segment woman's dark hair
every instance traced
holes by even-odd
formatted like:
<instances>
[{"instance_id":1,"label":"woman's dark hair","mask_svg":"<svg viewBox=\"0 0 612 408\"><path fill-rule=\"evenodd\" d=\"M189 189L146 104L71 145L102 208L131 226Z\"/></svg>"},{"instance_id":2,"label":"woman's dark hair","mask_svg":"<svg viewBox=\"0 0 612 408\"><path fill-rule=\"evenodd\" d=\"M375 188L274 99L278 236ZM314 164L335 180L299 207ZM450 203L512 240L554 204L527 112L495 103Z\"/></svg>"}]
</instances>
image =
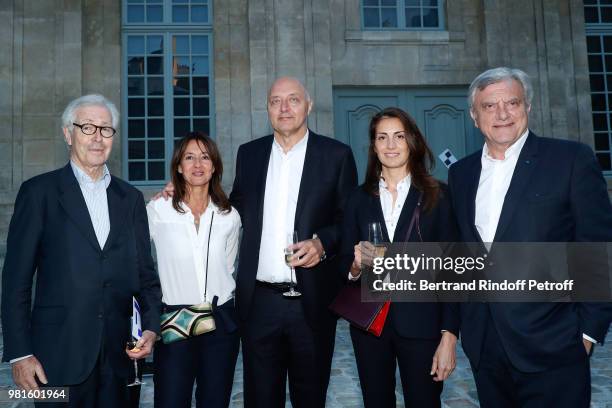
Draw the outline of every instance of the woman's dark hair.
<instances>
[{"instance_id":1,"label":"woman's dark hair","mask_svg":"<svg viewBox=\"0 0 612 408\"><path fill-rule=\"evenodd\" d=\"M181 161L189 143L194 140L198 142L198 146L203 145L211 160L214 170L209 185L209 194L213 203L224 212L230 211L231 206L227 197L221 186L223 170L223 166L219 151L214 141L202 132L197 131L189 133L176 143L171 162L171 176L174 187L174 194L172 198L172 204L174 209L180 213L184 213L185 211L180 204L186 197L187 191L187 184L182 174L178 172Z\"/></svg>"},{"instance_id":2,"label":"woman's dark hair","mask_svg":"<svg viewBox=\"0 0 612 408\"><path fill-rule=\"evenodd\" d=\"M429 210L436 205L440 188L439 183L430 173L435 164L433 155L413 118L407 112L395 107L389 107L376 114L370 121L369 134L368 162L365 179L364 188L367 193L378 196L379 192L379 180L381 176L382 165L375 151L376 130L379 123L386 118L397 118L402 124L406 132L406 142L408 146L409 156L407 168L411 176L411 183L418 189L423 192L423 203L425 210Z\"/></svg>"}]
</instances>

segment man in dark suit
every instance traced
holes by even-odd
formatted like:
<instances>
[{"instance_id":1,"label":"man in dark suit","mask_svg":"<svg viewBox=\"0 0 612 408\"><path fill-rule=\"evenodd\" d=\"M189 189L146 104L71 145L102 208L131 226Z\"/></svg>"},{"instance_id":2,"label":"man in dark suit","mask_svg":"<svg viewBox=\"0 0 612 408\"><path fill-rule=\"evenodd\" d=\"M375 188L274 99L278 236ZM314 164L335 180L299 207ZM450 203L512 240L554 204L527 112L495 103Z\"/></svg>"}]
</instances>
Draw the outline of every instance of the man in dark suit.
<instances>
[{"instance_id":1,"label":"man in dark suit","mask_svg":"<svg viewBox=\"0 0 612 408\"><path fill-rule=\"evenodd\" d=\"M341 143L308 130L306 121L313 104L304 86L296 78L280 78L270 87L267 104L269 118L275 134L254 140L241 146L237 155L235 179L230 199L241 215L243 232L237 276L236 301L242 325L245 399L245 407L284 407L287 373L292 404L297 407L324 407L335 337L336 320L328 308L340 284L333 259L339 245L342 211L349 193L356 185L356 167L350 148ZM300 242L295 246L291 265L295 267L296 276L292 278L291 271L284 261L284 248L288 246L287 238L295 229ZM302 297L294 298L282 296L294 278Z\"/></svg>"},{"instance_id":2,"label":"man in dark suit","mask_svg":"<svg viewBox=\"0 0 612 408\"><path fill-rule=\"evenodd\" d=\"M69 387L69 406L123 407L128 404L127 378L134 372L130 359L139 359L149 354L159 331L160 286L152 263L147 217L142 194L132 186L110 174L105 164L110 154L118 120L118 112L114 105L101 95L87 95L70 102L62 117L64 136L70 150L70 162L62 168L35 177L23 183L17 197L8 235L7 254L2 276L2 321L4 344L3 361L11 361L15 385L27 390L36 389L41 385ZM132 296L136 296L140 303L144 331L135 351L126 352L126 341L131 338L130 319L132 312ZM33 306L31 301L33 278L36 273L36 285Z\"/></svg>"},{"instance_id":3,"label":"man in dark suit","mask_svg":"<svg viewBox=\"0 0 612 408\"><path fill-rule=\"evenodd\" d=\"M577 142L539 137L528 129L528 119L533 93L529 77L519 69L495 68L480 74L470 86L469 97L472 118L485 137L484 149L455 163L449 171L449 186L462 240L468 242L612 242L612 210L602 174L591 149ZM588 355L596 343L603 343L612 316L610 304L583 303L465 303L461 305L461 327L462 343L473 369L480 401L482 407L588 407L590 400L590 375Z\"/></svg>"}]
</instances>

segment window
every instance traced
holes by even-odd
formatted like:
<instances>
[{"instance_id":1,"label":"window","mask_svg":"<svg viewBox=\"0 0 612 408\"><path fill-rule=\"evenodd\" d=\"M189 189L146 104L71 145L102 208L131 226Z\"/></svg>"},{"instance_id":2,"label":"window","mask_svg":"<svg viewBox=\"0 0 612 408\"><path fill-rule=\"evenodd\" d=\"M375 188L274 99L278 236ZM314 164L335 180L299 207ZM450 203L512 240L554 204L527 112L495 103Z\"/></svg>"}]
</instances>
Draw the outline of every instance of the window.
<instances>
[{"instance_id":1,"label":"window","mask_svg":"<svg viewBox=\"0 0 612 408\"><path fill-rule=\"evenodd\" d=\"M443 25L442 17L442 0L362 0L362 15L363 27L366 29L372 29L429 30L437 30L442 29Z\"/></svg>"},{"instance_id":2,"label":"window","mask_svg":"<svg viewBox=\"0 0 612 408\"><path fill-rule=\"evenodd\" d=\"M591 91L592 113L594 137L594 150L599 163L603 171L609 175L612 175L612 49L612 15L612 0L584 0L585 7L586 33L589 73Z\"/></svg>"},{"instance_id":3,"label":"window","mask_svg":"<svg viewBox=\"0 0 612 408\"><path fill-rule=\"evenodd\" d=\"M123 45L124 70L122 116L123 142L123 166L124 176L133 183L141 185L162 183L169 178L169 169L174 143L188 132L198 130L210 135L215 130L213 124L211 74L212 27L210 21L209 1L169 0L126 0L124 4Z\"/></svg>"}]
</instances>

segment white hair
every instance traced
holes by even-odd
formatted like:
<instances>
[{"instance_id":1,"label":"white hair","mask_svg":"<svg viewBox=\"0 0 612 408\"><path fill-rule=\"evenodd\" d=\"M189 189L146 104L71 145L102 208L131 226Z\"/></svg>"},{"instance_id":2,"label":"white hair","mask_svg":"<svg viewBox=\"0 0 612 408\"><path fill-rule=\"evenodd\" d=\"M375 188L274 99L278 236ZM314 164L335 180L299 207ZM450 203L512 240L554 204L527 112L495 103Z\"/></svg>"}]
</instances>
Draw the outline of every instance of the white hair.
<instances>
[{"instance_id":1,"label":"white hair","mask_svg":"<svg viewBox=\"0 0 612 408\"><path fill-rule=\"evenodd\" d=\"M477 90L481 91L491 84L497 83L509 80L515 80L521 84L524 92L526 106L530 106L533 96L533 88L529 77L523 70L505 67L498 67L483 72L474 79L471 84L468 91L468 103L470 110L472 109L476 92Z\"/></svg>"},{"instance_id":2,"label":"white hair","mask_svg":"<svg viewBox=\"0 0 612 408\"><path fill-rule=\"evenodd\" d=\"M100 106L106 108L111 115L113 128L117 129L119 122L119 113L114 103L102 95L98 94L90 94L82 96L71 101L66 107L62 115L62 127L72 129L74 121L76 120L76 111L81 108L87 106Z\"/></svg>"}]
</instances>

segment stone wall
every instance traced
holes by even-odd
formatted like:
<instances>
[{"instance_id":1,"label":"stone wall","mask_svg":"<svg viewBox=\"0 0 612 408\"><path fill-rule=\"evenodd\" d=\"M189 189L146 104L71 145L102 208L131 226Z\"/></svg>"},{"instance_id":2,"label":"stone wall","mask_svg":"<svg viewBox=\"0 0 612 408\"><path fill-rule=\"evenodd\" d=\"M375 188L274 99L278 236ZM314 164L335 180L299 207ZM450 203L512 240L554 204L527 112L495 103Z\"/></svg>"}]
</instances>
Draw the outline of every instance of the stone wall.
<instances>
[{"instance_id":1,"label":"stone wall","mask_svg":"<svg viewBox=\"0 0 612 408\"><path fill-rule=\"evenodd\" d=\"M489 67L507 65L522 68L534 78L535 94L531 118L532 128L540 134L592 143L592 128L582 0L447 0L445 13L446 31L365 31L361 29L360 0L214 0L214 79L217 138L225 165L224 186L229 190L233 179L235 154L240 144L270 132L266 111L266 92L275 77L292 74L304 81L315 102L308 124L316 132L333 135L333 86L467 86L476 74ZM61 136L59 116L68 101L84 93L101 92L120 105L121 57L121 0L6 0L0 2L0 142L0 256L4 253L6 234L17 190L24 179L63 165L69 156ZM121 175L121 137L119 133L110 161L111 172ZM156 188L144 192L149 196Z\"/></svg>"}]
</instances>

